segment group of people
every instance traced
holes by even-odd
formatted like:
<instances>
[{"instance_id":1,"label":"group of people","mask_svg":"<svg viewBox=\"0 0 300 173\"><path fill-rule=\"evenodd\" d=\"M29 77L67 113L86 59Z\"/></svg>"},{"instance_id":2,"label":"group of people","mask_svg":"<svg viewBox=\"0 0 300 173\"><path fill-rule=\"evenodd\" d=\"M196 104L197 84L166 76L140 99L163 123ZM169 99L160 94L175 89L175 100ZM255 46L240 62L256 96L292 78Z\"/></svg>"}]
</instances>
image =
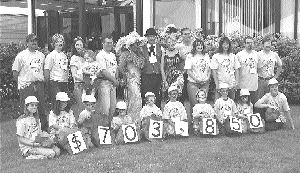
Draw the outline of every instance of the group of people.
<instances>
[{"instance_id":1,"label":"group of people","mask_svg":"<svg viewBox=\"0 0 300 173\"><path fill-rule=\"evenodd\" d=\"M149 28L143 38L135 32L119 39L113 52L114 43L112 37L106 35L102 41L103 49L96 53L85 48L84 40L79 37L75 38L72 47L72 55L69 61L63 50L64 44L64 37L60 34L55 34L52 38L53 51L46 56L38 50L36 35L30 34L26 37L27 49L19 53L15 59L12 68L14 77L18 82L21 103L24 114L19 117L16 124L19 144L23 157L45 157L52 158L60 154L60 148L70 151L67 139L67 135L81 130L88 147L99 146L99 138L97 129L99 125L111 128L114 143L119 144L124 142L121 125L135 123L140 138L145 137L148 141L149 119L163 120L164 124L163 129L163 139L175 135L175 124L180 121L187 122L190 134L202 134L203 118L211 118L216 120L219 134L230 134L235 133L228 127L229 117L235 117L241 119L243 132L260 132L282 128L288 122L294 130L294 125L290 113L290 109L285 95L278 91L278 78L282 68L282 62L277 54L271 50L271 40L263 39L263 50L257 52L252 49L253 38L245 37L245 49L237 54L233 54L231 42L227 36L220 39L218 52L211 57L206 52L204 39L200 38L192 38L190 28L178 29L170 25L165 31L166 37L164 45L158 43L157 38L158 34L154 28ZM249 127L247 114L260 113L264 125L262 129L256 130ZM207 99L211 76L213 77L216 88L214 107L207 103ZM69 69L74 81L74 90L72 95L68 89L68 83ZM50 114L46 112L45 89L49 93L51 108ZM78 115L74 115L70 100L71 94L77 102L72 106L81 111ZM124 90L124 96L119 102L116 90L120 85ZM190 102L190 111L186 111L185 105L186 98Z\"/></svg>"}]
</instances>

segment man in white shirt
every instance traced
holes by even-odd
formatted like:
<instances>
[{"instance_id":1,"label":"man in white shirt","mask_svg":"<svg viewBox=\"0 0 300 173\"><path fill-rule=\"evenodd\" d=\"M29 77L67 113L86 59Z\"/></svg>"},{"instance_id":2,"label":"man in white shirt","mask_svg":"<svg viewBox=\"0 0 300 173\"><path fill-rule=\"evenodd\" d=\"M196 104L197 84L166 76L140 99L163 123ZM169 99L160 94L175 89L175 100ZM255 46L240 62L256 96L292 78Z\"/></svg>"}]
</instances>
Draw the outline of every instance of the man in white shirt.
<instances>
[{"instance_id":1,"label":"man in white shirt","mask_svg":"<svg viewBox=\"0 0 300 173\"><path fill-rule=\"evenodd\" d=\"M258 54L255 50L251 49L253 48L253 41L252 37L249 36L244 39L245 43L245 49L237 53L237 58L241 66L239 70L239 83L237 95L239 95L239 90L242 89L248 89L250 93L250 99L253 104L259 99L256 96L256 91L258 87L258 77L257 70L258 58Z\"/></svg>"},{"instance_id":2,"label":"man in white shirt","mask_svg":"<svg viewBox=\"0 0 300 173\"><path fill-rule=\"evenodd\" d=\"M267 93L269 92L268 83L269 80L273 78L278 78L282 70L282 62L280 58L276 52L271 51L271 40L269 39L264 39L263 42L263 50L259 51L258 54L258 83L257 98L261 98L262 97ZM275 72L275 66L277 66L276 74Z\"/></svg>"},{"instance_id":3,"label":"man in white shirt","mask_svg":"<svg viewBox=\"0 0 300 173\"><path fill-rule=\"evenodd\" d=\"M38 40L35 34L32 33L27 36L26 39L27 48L19 53L16 57L14 61L12 66L13 76L16 81L18 81L18 88L20 95L20 106L22 114L24 110L25 100L29 96L36 96L39 102L38 108L40 121L41 121L41 126L42 130L47 130L48 126L47 119L45 112L45 101L44 78L44 70L43 66L44 66L45 57L43 53L38 51L38 46L37 42Z\"/></svg>"},{"instance_id":4,"label":"man in white shirt","mask_svg":"<svg viewBox=\"0 0 300 173\"><path fill-rule=\"evenodd\" d=\"M99 83L98 90L98 97L96 105L96 111L101 110L99 111L110 117L110 121L112 119L116 106L116 88L119 84L118 80L117 79L118 76L117 71L117 63L115 54L111 52L113 47L113 40L111 36L105 36L102 41L103 47L103 49L98 53L96 57L96 61L102 66L102 69L100 73L96 76L102 78L100 79L96 79L100 81Z\"/></svg>"}]
</instances>

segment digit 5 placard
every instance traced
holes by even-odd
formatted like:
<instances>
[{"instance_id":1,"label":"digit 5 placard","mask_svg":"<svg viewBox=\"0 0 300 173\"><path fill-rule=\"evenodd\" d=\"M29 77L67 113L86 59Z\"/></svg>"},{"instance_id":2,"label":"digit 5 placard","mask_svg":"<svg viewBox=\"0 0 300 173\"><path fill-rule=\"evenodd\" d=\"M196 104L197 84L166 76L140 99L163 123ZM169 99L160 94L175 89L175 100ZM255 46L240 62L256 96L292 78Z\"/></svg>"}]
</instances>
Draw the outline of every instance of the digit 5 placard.
<instances>
[{"instance_id":1,"label":"digit 5 placard","mask_svg":"<svg viewBox=\"0 0 300 173\"><path fill-rule=\"evenodd\" d=\"M163 122L164 121L157 121L150 119L149 132L149 138L162 138Z\"/></svg>"},{"instance_id":2,"label":"digit 5 placard","mask_svg":"<svg viewBox=\"0 0 300 173\"><path fill-rule=\"evenodd\" d=\"M242 133L242 120L232 116L231 115L229 121L230 119L230 126L231 130L236 131Z\"/></svg>"}]
</instances>

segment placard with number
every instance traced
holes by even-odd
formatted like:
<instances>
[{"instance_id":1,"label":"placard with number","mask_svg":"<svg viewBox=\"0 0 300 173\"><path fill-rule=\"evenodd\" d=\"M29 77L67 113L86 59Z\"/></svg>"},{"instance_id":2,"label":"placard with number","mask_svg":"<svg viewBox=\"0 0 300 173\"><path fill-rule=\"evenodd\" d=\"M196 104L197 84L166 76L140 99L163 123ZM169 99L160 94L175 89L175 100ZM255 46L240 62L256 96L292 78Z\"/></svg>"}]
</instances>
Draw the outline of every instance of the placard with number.
<instances>
[{"instance_id":1,"label":"placard with number","mask_svg":"<svg viewBox=\"0 0 300 173\"><path fill-rule=\"evenodd\" d=\"M203 134L216 135L217 135L217 130L216 119L212 118L204 118L202 119L203 127L202 125L203 129L201 130L203 130Z\"/></svg>"},{"instance_id":2,"label":"placard with number","mask_svg":"<svg viewBox=\"0 0 300 173\"><path fill-rule=\"evenodd\" d=\"M98 131L100 142L100 144L112 144L111 136L110 132L110 128L108 127L98 126Z\"/></svg>"},{"instance_id":3,"label":"placard with number","mask_svg":"<svg viewBox=\"0 0 300 173\"><path fill-rule=\"evenodd\" d=\"M81 132L79 131L76 132L71 134L70 133L67 137L68 141L72 150L73 154L76 154L83 151L83 150L87 149L86 145Z\"/></svg>"},{"instance_id":4,"label":"placard with number","mask_svg":"<svg viewBox=\"0 0 300 173\"><path fill-rule=\"evenodd\" d=\"M150 119L149 132L149 138L162 138L163 125L163 121L157 121Z\"/></svg>"},{"instance_id":5,"label":"placard with number","mask_svg":"<svg viewBox=\"0 0 300 173\"><path fill-rule=\"evenodd\" d=\"M188 131L188 122L182 121L175 121L175 131L176 135L187 136L189 136Z\"/></svg>"},{"instance_id":6,"label":"placard with number","mask_svg":"<svg viewBox=\"0 0 300 173\"><path fill-rule=\"evenodd\" d=\"M230 126L231 130L236 131L242 133L242 120L235 117L230 116Z\"/></svg>"},{"instance_id":7,"label":"placard with number","mask_svg":"<svg viewBox=\"0 0 300 173\"><path fill-rule=\"evenodd\" d=\"M136 128L136 125L134 124L129 124L127 125L122 125L123 134L125 143L130 143L139 141L138 140L138 136Z\"/></svg>"},{"instance_id":8,"label":"placard with number","mask_svg":"<svg viewBox=\"0 0 300 173\"><path fill-rule=\"evenodd\" d=\"M247 116L250 126L248 126L252 129L261 128L263 127L263 124L262 119L259 113L255 114L248 114Z\"/></svg>"}]
</instances>

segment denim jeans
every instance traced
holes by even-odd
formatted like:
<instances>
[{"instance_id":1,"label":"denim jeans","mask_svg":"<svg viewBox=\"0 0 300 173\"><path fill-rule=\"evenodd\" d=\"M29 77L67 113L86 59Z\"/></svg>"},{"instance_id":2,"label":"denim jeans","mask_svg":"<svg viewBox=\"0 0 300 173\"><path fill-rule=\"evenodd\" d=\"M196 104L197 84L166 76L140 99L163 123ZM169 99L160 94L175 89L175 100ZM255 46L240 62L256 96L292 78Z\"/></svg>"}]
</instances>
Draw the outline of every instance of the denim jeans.
<instances>
[{"instance_id":1,"label":"denim jeans","mask_svg":"<svg viewBox=\"0 0 300 173\"><path fill-rule=\"evenodd\" d=\"M31 84L23 89L21 89L19 90L20 94L20 106L22 114L24 112L25 100L28 96L33 96L37 97L38 101L39 101L38 108L39 117L41 122L41 129L45 131L48 127L48 122L46 112L45 92L45 88L44 82L40 81L38 81L31 83Z\"/></svg>"},{"instance_id":2,"label":"denim jeans","mask_svg":"<svg viewBox=\"0 0 300 173\"><path fill-rule=\"evenodd\" d=\"M116 87L112 85L109 81L105 80L104 80L100 82L98 88L98 97L96 105L96 111L104 114L109 116L110 120L111 120L114 114L116 106Z\"/></svg>"}]
</instances>

